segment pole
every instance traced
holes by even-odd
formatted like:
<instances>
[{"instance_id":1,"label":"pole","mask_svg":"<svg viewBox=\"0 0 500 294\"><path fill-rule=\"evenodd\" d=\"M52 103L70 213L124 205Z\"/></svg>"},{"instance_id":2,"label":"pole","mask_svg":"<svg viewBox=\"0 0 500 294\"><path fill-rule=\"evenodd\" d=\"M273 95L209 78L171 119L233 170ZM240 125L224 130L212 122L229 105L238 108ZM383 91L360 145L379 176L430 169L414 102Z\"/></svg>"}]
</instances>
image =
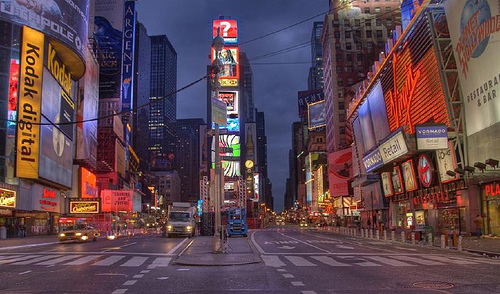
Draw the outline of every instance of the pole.
<instances>
[{"instance_id":1,"label":"pole","mask_svg":"<svg viewBox=\"0 0 500 294\"><path fill-rule=\"evenodd\" d=\"M371 225L371 229L375 228L374 227L373 218L373 212L374 208L373 203L373 191L370 191L371 199L371 212L370 216L371 220L370 219Z\"/></svg>"}]
</instances>

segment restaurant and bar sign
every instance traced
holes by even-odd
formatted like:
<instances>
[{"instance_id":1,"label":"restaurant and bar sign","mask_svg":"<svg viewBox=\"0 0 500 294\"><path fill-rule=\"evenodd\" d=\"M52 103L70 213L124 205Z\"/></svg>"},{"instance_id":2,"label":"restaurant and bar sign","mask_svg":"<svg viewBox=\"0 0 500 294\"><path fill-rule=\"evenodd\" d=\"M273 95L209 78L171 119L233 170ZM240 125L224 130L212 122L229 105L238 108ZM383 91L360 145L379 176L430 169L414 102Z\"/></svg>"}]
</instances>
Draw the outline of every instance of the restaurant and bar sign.
<instances>
[{"instance_id":1,"label":"restaurant and bar sign","mask_svg":"<svg viewBox=\"0 0 500 294\"><path fill-rule=\"evenodd\" d=\"M99 213L99 201L90 201L84 200L86 201L70 201L70 208L69 212L73 214L95 214Z\"/></svg>"}]
</instances>

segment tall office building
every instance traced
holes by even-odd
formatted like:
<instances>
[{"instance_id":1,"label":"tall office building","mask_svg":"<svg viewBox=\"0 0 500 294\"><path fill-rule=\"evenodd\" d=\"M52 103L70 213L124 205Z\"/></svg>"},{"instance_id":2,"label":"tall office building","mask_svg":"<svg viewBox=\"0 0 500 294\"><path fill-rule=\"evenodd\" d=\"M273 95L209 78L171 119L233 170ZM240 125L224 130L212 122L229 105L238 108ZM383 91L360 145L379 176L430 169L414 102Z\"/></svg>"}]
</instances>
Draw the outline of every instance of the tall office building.
<instances>
[{"instance_id":1,"label":"tall office building","mask_svg":"<svg viewBox=\"0 0 500 294\"><path fill-rule=\"evenodd\" d=\"M252 69L250 65L249 60L245 52L240 52L239 56L240 60L240 70L241 74L240 81L240 91L241 99L240 104L242 109L241 114L242 123L247 122L255 122L255 108L253 94L253 76Z\"/></svg>"},{"instance_id":2,"label":"tall office building","mask_svg":"<svg viewBox=\"0 0 500 294\"><path fill-rule=\"evenodd\" d=\"M176 154L177 158L176 165L176 169L179 175L181 184L180 193L181 201L185 202L190 201L194 202L200 199L199 183L200 179L200 126L205 124L204 120L200 118L195 119L181 119L177 120L176 127L177 149Z\"/></svg>"},{"instance_id":3,"label":"tall office building","mask_svg":"<svg viewBox=\"0 0 500 294\"><path fill-rule=\"evenodd\" d=\"M347 148L352 140L352 132L349 125L345 123L345 111L351 96L356 89L356 84L364 80L374 62L379 59L379 53L383 51L387 38L396 25L401 25L400 6L400 0L378 1L364 1L360 0L348 1L335 1L331 0L330 5L330 13L325 16L321 40L323 51L324 85L325 102L327 115L326 128L327 151L331 152Z\"/></svg>"},{"instance_id":4,"label":"tall office building","mask_svg":"<svg viewBox=\"0 0 500 294\"><path fill-rule=\"evenodd\" d=\"M309 71L308 82L308 90L323 89L323 50L321 40L321 35L323 28L323 22L313 22L313 28L311 38L311 66Z\"/></svg>"},{"instance_id":5,"label":"tall office building","mask_svg":"<svg viewBox=\"0 0 500 294\"><path fill-rule=\"evenodd\" d=\"M149 107L150 115L149 125L150 135L150 140L149 149L151 156L156 157L154 163L161 163L162 166L156 169L172 169L174 165L175 145L176 100L177 78L177 53L165 34L156 36L151 36L151 66L150 101L153 102ZM153 170L156 167L152 166ZM168 163L164 162L166 159ZM161 158L161 160L156 159Z\"/></svg>"}]
</instances>

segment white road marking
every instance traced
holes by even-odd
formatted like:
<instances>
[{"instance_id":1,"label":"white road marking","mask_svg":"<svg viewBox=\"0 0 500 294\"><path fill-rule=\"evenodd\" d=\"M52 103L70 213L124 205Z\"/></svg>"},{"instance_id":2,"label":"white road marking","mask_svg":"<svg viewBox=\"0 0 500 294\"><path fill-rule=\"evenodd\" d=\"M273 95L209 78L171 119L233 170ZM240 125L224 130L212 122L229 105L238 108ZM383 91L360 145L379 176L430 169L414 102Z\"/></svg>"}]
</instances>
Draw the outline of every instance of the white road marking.
<instances>
[{"instance_id":1,"label":"white road marking","mask_svg":"<svg viewBox=\"0 0 500 294\"><path fill-rule=\"evenodd\" d=\"M11 256L12 255L7 255L5 256L0 256L0 260L7 259L8 258L12 258L19 257L19 255L15 255Z\"/></svg>"},{"instance_id":2,"label":"white road marking","mask_svg":"<svg viewBox=\"0 0 500 294\"><path fill-rule=\"evenodd\" d=\"M167 277L159 277L156 279L161 280L166 280L169 278Z\"/></svg>"},{"instance_id":3,"label":"white road marking","mask_svg":"<svg viewBox=\"0 0 500 294\"><path fill-rule=\"evenodd\" d=\"M175 251L185 243L189 240L188 239L187 236L185 239L169 251L167 254L174 254Z\"/></svg>"},{"instance_id":4,"label":"white road marking","mask_svg":"<svg viewBox=\"0 0 500 294\"><path fill-rule=\"evenodd\" d=\"M149 270L143 270L139 272L142 274L148 273L151 271Z\"/></svg>"},{"instance_id":5,"label":"white road marking","mask_svg":"<svg viewBox=\"0 0 500 294\"><path fill-rule=\"evenodd\" d=\"M296 256L285 256L285 258L289 260L291 262L296 266L317 266L317 265L310 262L302 257Z\"/></svg>"},{"instance_id":6,"label":"white road marking","mask_svg":"<svg viewBox=\"0 0 500 294\"><path fill-rule=\"evenodd\" d=\"M4 264L18 261L25 260L32 258L38 257L41 255L28 255L20 257L6 259L4 260L0 260L0 264Z\"/></svg>"},{"instance_id":7,"label":"white road marking","mask_svg":"<svg viewBox=\"0 0 500 294\"><path fill-rule=\"evenodd\" d=\"M98 274L94 274L97 276L123 276L127 277L127 275L126 274L110 273L102 273Z\"/></svg>"},{"instance_id":8,"label":"white road marking","mask_svg":"<svg viewBox=\"0 0 500 294\"><path fill-rule=\"evenodd\" d=\"M137 267L143 264L149 257L134 257L132 258L120 266L125 267Z\"/></svg>"},{"instance_id":9,"label":"white road marking","mask_svg":"<svg viewBox=\"0 0 500 294\"><path fill-rule=\"evenodd\" d=\"M26 271L21 273L19 273L19 275L23 275L31 272L31 270Z\"/></svg>"},{"instance_id":10,"label":"white road marking","mask_svg":"<svg viewBox=\"0 0 500 294\"><path fill-rule=\"evenodd\" d=\"M251 236L251 240L254 245L261 254L264 254L265 252L257 243L255 240L254 235L257 233L254 231Z\"/></svg>"},{"instance_id":11,"label":"white road marking","mask_svg":"<svg viewBox=\"0 0 500 294\"><path fill-rule=\"evenodd\" d=\"M151 265L148 266L148 269L150 269L158 267L167 267L169 263L171 260L171 258L163 258L159 257L161 258L156 258Z\"/></svg>"},{"instance_id":12,"label":"white road marking","mask_svg":"<svg viewBox=\"0 0 500 294\"><path fill-rule=\"evenodd\" d=\"M91 261L99 258L103 256L101 255L93 255L89 256L83 257L74 261L64 264L65 265L81 265Z\"/></svg>"},{"instance_id":13,"label":"white road marking","mask_svg":"<svg viewBox=\"0 0 500 294\"><path fill-rule=\"evenodd\" d=\"M45 243L31 244L27 245L13 246L0 248L0 251L16 249L22 249L32 247L37 247L51 245L55 244L59 244L59 242L48 242L50 243Z\"/></svg>"},{"instance_id":14,"label":"white road marking","mask_svg":"<svg viewBox=\"0 0 500 294\"><path fill-rule=\"evenodd\" d=\"M332 253L329 251L321 248L308 243L296 238L290 236L284 235L284 234L280 232L279 234L280 234L285 237L289 238L304 244L308 246L312 247L316 249L327 253Z\"/></svg>"},{"instance_id":15,"label":"white road marking","mask_svg":"<svg viewBox=\"0 0 500 294\"><path fill-rule=\"evenodd\" d=\"M328 265L337 267L338 266L351 266L348 264L342 263L335 260L329 257L325 256L312 256L310 257L321 262Z\"/></svg>"},{"instance_id":16,"label":"white road marking","mask_svg":"<svg viewBox=\"0 0 500 294\"><path fill-rule=\"evenodd\" d=\"M189 271L189 269L187 268L181 268L176 270L180 271Z\"/></svg>"},{"instance_id":17,"label":"white road marking","mask_svg":"<svg viewBox=\"0 0 500 294\"><path fill-rule=\"evenodd\" d=\"M278 272L287 272L287 270L285 269L277 269Z\"/></svg>"},{"instance_id":18,"label":"white road marking","mask_svg":"<svg viewBox=\"0 0 500 294\"><path fill-rule=\"evenodd\" d=\"M355 248L353 247L341 245L336 245L337 248L345 249L349 249L353 250Z\"/></svg>"},{"instance_id":19,"label":"white road marking","mask_svg":"<svg viewBox=\"0 0 500 294\"><path fill-rule=\"evenodd\" d=\"M413 248L406 248L402 247L394 246L394 248L404 250L411 251L415 251L416 253L417 249Z\"/></svg>"},{"instance_id":20,"label":"white road marking","mask_svg":"<svg viewBox=\"0 0 500 294\"><path fill-rule=\"evenodd\" d=\"M114 291L113 290L112 294L121 294L125 293L128 289L118 289Z\"/></svg>"},{"instance_id":21,"label":"white road marking","mask_svg":"<svg viewBox=\"0 0 500 294\"><path fill-rule=\"evenodd\" d=\"M294 275L292 274L285 273L287 274L282 274L284 278L294 278Z\"/></svg>"},{"instance_id":22,"label":"white road marking","mask_svg":"<svg viewBox=\"0 0 500 294\"><path fill-rule=\"evenodd\" d=\"M290 283L294 286L305 286L305 284L303 282L299 281L294 281L296 282L292 282Z\"/></svg>"},{"instance_id":23,"label":"white road marking","mask_svg":"<svg viewBox=\"0 0 500 294\"><path fill-rule=\"evenodd\" d=\"M474 265L478 263L462 259L455 258L455 259L445 257L441 256L421 256L424 258L439 261L444 262L457 264L462 265Z\"/></svg>"},{"instance_id":24,"label":"white road marking","mask_svg":"<svg viewBox=\"0 0 500 294\"><path fill-rule=\"evenodd\" d=\"M405 266L414 266L416 265L406 263L396 260L384 257L376 256L364 256L364 258L366 258L377 261L381 263L389 265L398 267Z\"/></svg>"},{"instance_id":25,"label":"white road marking","mask_svg":"<svg viewBox=\"0 0 500 294\"><path fill-rule=\"evenodd\" d=\"M408 261L413 262L418 264L427 265L444 265L444 263L439 262L430 260L426 260L418 257L402 256L389 256L392 258L404 261Z\"/></svg>"},{"instance_id":26,"label":"white road marking","mask_svg":"<svg viewBox=\"0 0 500 294\"><path fill-rule=\"evenodd\" d=\"M303 291L300 293L307 294L318 294L314 291Z\"/></svg>"},{"instance_id":27,"label":"white road marking","mask_svg":"<svg viewBox=\"0 0 500 294\"><path fill-rule=\"evenodd\" d=\"M61 262L76 258L81 257L81 255L71 255L69 256L65 256L51 260L46 261L35 264L37 265L54 265L60 262Z\"/></svg>"},{"instance_id":28,"label":"white road marking","mask_svg":"<svg viewBox=\"0 0 500 294\"><path fill-rule=\"evenodd\" d=\"M138 281L136 280L130 280L126 281L123 285L124 286L129 286L133 285Z\"/></svg>"},{"instance_id":29,"label":"white road marking","mask_svg":"<svg viewBox=\"0 0 500 294\"><path fill-rule=\"evenodd\" d=\"M44 256L36 258L29 260L22 261L20 262L13 263L10 265L26 265L35 263L46 260L51 259L55 257L59 257L60 255L51 256L53 255L49 256Z\"/></svg>"},{"instance_id":30,"label":"white road marking","mask_svg":"<svg viewBox=\"0 0 500 294\"><path fill-rule=\"evenodd\" d=\"M381 265L371 262L370 262L355 256L338 256L339 258L346 259L350 259L356 261L362 260L362 262L361 262L352 263L360 266L373 267L377 267Z\"/></svg>"},{"instance_id":31,"label":"white road marking","mask_svg":"<svg viewBox=\"0 0 500 294\"><path fill-rule=\"evenodd\" d=\"M111 256L106 258L106 259L101 260L93 264L93 266L109 266L115 263L124 258L126 257L122 255L114 255L116 256Z\"/></svg>"},{"instance_id":32,"label":"white road marking","mask_svg":"<svg viewBox=\"0 0 500 294\"><path fill-rule=\"evenodd\" d=\"M135 279L139 279L143 277L145 275L143 274L139 274L135 275L131 278Z\"/></svg>"},{"instance_id":33,"label":"white road marking","mask_svg":"<svg viewBox=\"0 0 500 294\"><path fill-rule=\"evenodd\" d=\"M261 256L266 266L275 267L279 267L286 266L286 264L281 261L278 256L266 255Z\"/></svg>"}]
</instances>

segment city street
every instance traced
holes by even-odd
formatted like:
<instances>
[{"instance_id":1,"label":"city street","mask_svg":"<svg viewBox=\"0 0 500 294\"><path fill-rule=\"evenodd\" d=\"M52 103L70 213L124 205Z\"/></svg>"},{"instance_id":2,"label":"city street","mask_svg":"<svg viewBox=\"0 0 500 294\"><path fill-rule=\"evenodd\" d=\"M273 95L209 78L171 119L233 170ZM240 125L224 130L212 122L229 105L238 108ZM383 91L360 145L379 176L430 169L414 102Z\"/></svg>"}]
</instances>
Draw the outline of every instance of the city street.
<instances>
[{"instance_id":1,"label":"city street","mask_svg":"<svg viewBox=\"0 0 500 294\"><path fill-rule=\"evenodd\" d=\"M500 289L500 260L464 253L460 254L436 249L356 238L308 228L302 229L296 226L280 226L251 232L247 240L261 259L260 263L235 266L189 266L175 264L175 258L199 238L162 238L153 234L122 238L112 241L101 238L96 242L59 244L21 248L0 251L0 293L222 293L394 293L498 293ZM237 241L243 239L229 239L229 247Z\"/></svg>"}]
</instances>

